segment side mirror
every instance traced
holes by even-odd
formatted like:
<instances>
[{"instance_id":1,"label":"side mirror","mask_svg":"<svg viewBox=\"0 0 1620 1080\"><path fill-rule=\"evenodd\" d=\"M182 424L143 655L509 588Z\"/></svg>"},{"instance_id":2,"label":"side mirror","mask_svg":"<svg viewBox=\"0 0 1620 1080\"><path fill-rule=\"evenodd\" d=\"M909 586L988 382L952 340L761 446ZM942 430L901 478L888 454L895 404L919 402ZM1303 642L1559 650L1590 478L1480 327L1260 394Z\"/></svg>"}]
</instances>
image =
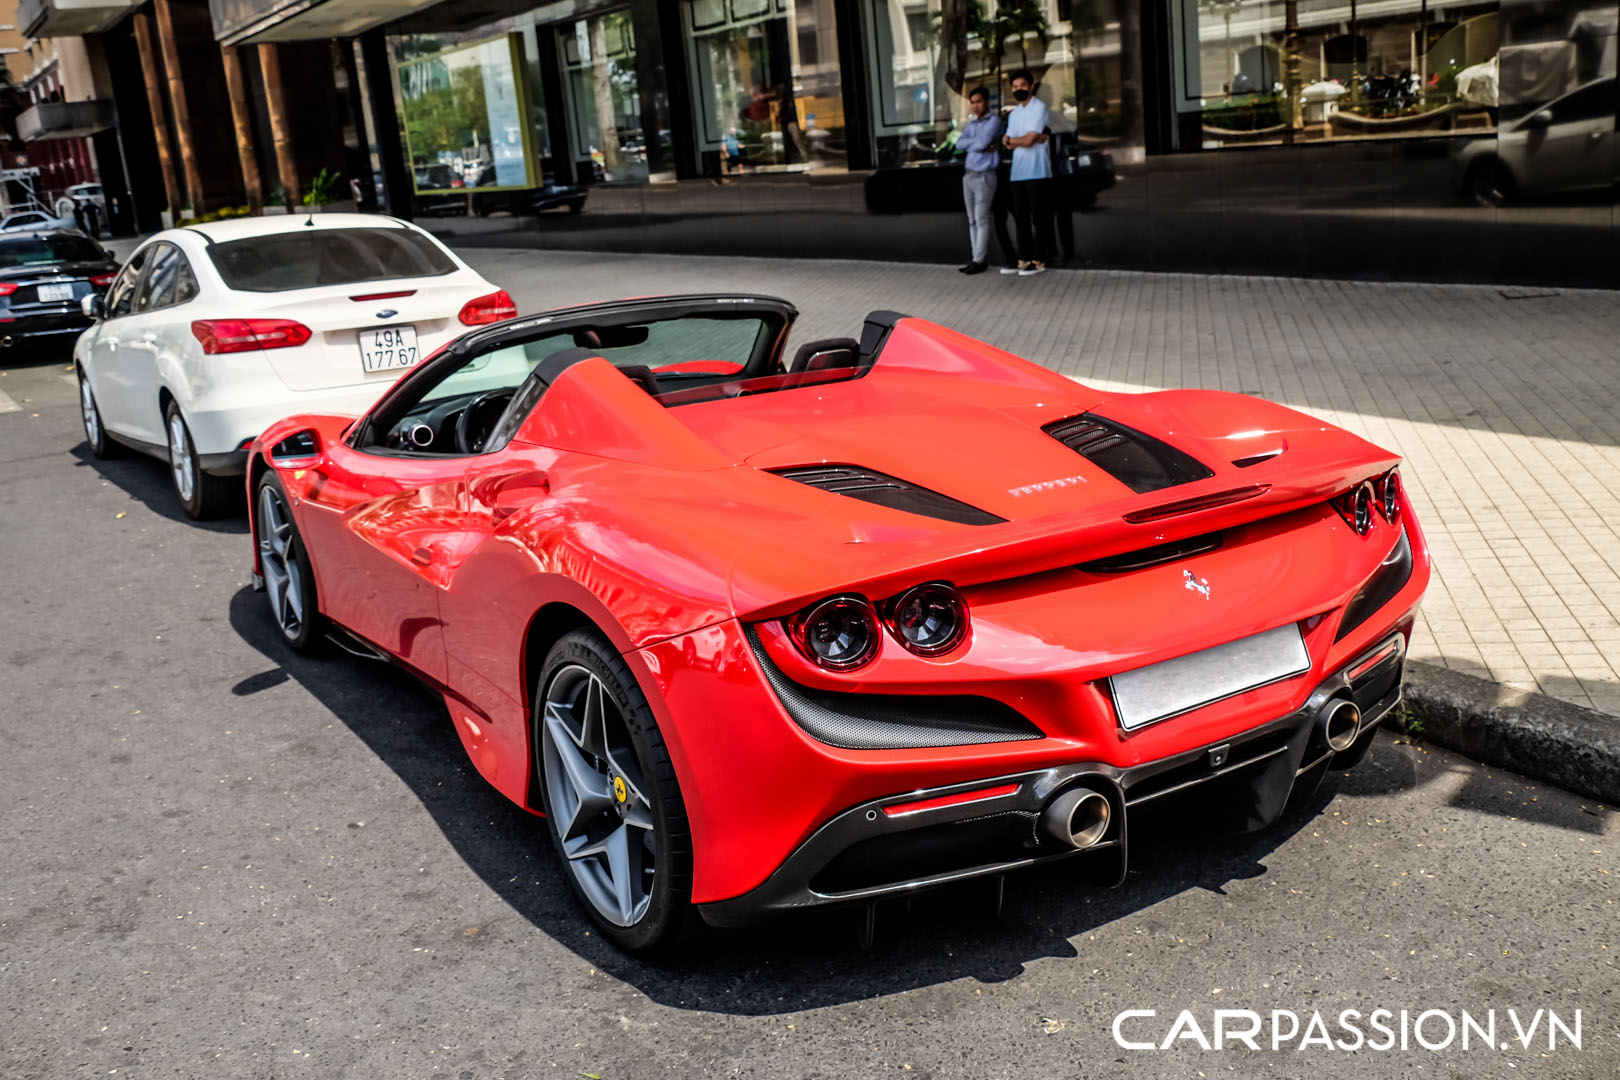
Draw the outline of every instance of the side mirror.
<instances>
[{"instance_id":1,"label":"side mirror","mask_svg":"<svg viewBox=\"0 0 1620 1080\"><path fill-rule=\"evenodd\" d=\"M320 439L314 429L305 429L283 439L270 449L270 456L273 462L279 466L307 462L319 457L321 453Z\"/></svg>"},{"instance_id":2,"label":"side mirror","mask_svg":"<svg viewBox=\"0 0 1620 1080\"><path fill-rule=\"evenodd\" d=\"M1526 121L1526 127L1534 129L1545 129L1551 126L1553 118L1550 110L1544 109L1530 115Z\"/></svg>"},{"instance_id":3,"label":"side mirror","mask_svg":"<svg viewBox=\"0 0 1620 1080\"><path fill-rule=\"evenodd\" d=\"M81 303L81 311L85 317L98 321L105 317L105 308L103 296L97 292L82 298Z\"/></svg>"}]
</instances>

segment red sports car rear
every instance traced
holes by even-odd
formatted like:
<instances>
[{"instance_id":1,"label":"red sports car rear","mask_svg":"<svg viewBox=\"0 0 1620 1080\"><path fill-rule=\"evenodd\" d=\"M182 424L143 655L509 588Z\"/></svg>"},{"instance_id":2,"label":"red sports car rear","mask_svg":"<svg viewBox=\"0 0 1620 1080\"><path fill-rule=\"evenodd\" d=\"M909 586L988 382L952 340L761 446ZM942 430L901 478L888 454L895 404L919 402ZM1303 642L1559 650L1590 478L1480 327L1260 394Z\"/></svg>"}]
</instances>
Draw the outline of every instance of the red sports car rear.
<instances>
[{"instance_id":1,"label":"red sports car rear","mask_svg":"<svg viewBox=\"0 0 1620 1080\"><path fill-rule=\"evenodd\" d=\"M273 427L254 446L251 476L259 572L285 638L299 648L336 634L402 664L439 689L473 762L500 791L546 817L568 875L593 918L626 949L660 945L696 912L715 924L747 921L778 910L880 897L1070 857L1099 880L1123 880L1130 818L1144 803L1219 783L1247 827L1269 825L1289 802L1366 753L1379 719L1399 701L1406 640L1430 569L1421 530L1402 496L1396 457L1352 435L1283 407L1237 395L1192 391L1126 396L1095 391L932 323L877 311L854 338L813 341L786 355L794 308L770 297L667 297L571 309L474 332L410 373L364 418L300 417Z\"/></svg>"}]
</instances>

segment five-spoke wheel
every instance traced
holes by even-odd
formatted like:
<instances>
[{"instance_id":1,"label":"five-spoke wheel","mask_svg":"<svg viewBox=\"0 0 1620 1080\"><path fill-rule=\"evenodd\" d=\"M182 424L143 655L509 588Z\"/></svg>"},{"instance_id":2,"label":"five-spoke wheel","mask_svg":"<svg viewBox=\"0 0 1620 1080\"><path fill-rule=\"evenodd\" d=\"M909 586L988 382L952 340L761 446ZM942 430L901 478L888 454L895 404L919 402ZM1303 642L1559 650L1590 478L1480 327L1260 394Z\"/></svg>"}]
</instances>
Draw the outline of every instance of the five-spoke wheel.
<instances>
[{"instance_id":1,"label":"five-spoke wheel","mask_svg":"<svg viewBox=\"0 0 1620 1080\"><path fill-rule=\"evenodd\" d=\"M319 639L317 632L319 620L313 572L282 488L274 473L266 473L257 487L254 531L261 573L272 615L285 640L296 650L309 651Z\"/></svg>"},{"instance_id":2,"label":"five-spoke wheel","mask_svg":"<svg viewBox=\"0 0 1620 1080\"><path fill-rule=\"evenodd\" d=\"M690 920L690 836L674 772L650 710L621 656L594 632L576 631L564 636L553 648L542 671L535 712L535 742L549 827L573 886L607 936L627 950L645 950L670 943Z\"/></svg>"}]
</instances>

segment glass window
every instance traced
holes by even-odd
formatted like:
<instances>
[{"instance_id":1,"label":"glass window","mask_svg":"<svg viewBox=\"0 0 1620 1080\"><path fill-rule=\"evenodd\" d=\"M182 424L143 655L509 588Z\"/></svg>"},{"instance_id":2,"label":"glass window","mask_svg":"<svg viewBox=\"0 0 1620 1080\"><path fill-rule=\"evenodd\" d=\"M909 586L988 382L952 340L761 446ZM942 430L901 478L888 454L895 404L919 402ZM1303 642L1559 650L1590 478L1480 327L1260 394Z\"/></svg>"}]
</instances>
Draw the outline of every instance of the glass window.
<instances>
[{"instance_id":1,"label":"glass window","mask_svg":"<svg viewBox=\"0 0 1620 1080\"><path fill-rule=\"evenodd\" d=\"M796 171L847 167L841 76L837 58L837 30L832 0L684 0L682 11L694 86L695 123L700 151L716 156L723 172Z\"/></svg>"},{"instance_id":2,"label":"glass window","mask_svg":"<svg viewBox=\"0 0 1620 1080\"><path fill-rule=\"evenodd\" d=\"M197 283L186 258L175 246L164 244L162 252L156 253L145 277L145 287L135 306L138 311L151 311L186 303L197 295Z\"/></svg>"},{"instance_id":3,"label":"glass window","mask_svg":"<svg viewBox=\"0 0 1620 1080\"><path fill-rule=\"evenodd\" d=\"M518 35L508 34L481 42L449 48L435 55L398 64L398 72L405 137L417 192L446 192L468 188L524 188L533 186L528 146L527 96L517 76L522 64Z\"/></svg>"},{"instance_id":4,"label":"glass window","mask_svg":"<svg viewBox=\"0 0 1620 1080\"><path fill-rule=\"evenodd\" d=\"M1378 137L1420 136L1494 129L1497 120L1499 24L1496 0L1442 7L1423 0L1362 0L1361 4L1327 0L1177 0L1179 111L1201 113L1203 146Z\"/></svg>"},{"instance_id":5,"label":"glass window","mask_svg":"<svg viewBox=\"0 0 1620 1080\"><path fill-rule=\"evenodd\" d=\"M663 138L667 124L657 123L652 133L645 131L636 65L636 46L630 11L622 10L575 20L559 28L558 38L572 123L570 132L576 161L588 161L594 178L599 181L647 180L649 176L646 137Z\"/></svg>"},{"instance_id":6,"label":"glass window","mask_svg":"<svg viewBox=\"0 0 1620 1080\"><path fill-rule=\"evenodd\" d=\"M135 291L132 310L135 314L153 310L162 305L155 302L164 283L168 278L174 260L180 257L177 249L169 243L159 243L154 246L147 259L141 282Z\"/></svg>"},{"instance_id":7,"label":"glass window","mask_svg":"<svg viewBox=\"0 0 1620 1080\"><path fill-rule=\"evenodd\" d=\"M869 22L870 62L874 93L874 123L880 166L924 163L948 155L955 135L969 116L966 94L981 85L989 91L993 105L1010 104L1004 83L1012 72L1027 67L1037 80L1037 95L1047 104L1053 132L1070 132L1091 140L1110 141L1121 136L1120 0L974 0L953 4L943 0L864 0L862 11Z\"/></svg>"},{"instance_id":8,"label":"glass window","mask_svg":"<svg viewBox=\"0 0 1620 1080\"><path fill-rule=\"evenodd\" d=\"M155 248L164 245L155 245L135 253L125 265L109 289L105 303L108 317L116 317L131 314L136 291L140 286L143 268Z\"/></svg>"},{"instance_id":9,"label":"glass window","mask_svg":"<svg viewBox=\"0 0 1620 1080\"><path fill-rule=\"evenodd\" d=\"M210 245L207 252L227 287L238 291L272 292L387 279L439 276L453 272L457 266L433 240L409 228L358 228L264 235Z\"/></svg>"},{"instance_id":10,"label":"glass window","mask_svg":"<svg viewBox=\"0 0 1620 1080\"><path fill-rule=\"evenodd\" d=\"M108 258L106 252L88 238L70 234L49 235L0 240L0 268L8 268L74 262L105 262Z\"/></svg>"}]
</instances>

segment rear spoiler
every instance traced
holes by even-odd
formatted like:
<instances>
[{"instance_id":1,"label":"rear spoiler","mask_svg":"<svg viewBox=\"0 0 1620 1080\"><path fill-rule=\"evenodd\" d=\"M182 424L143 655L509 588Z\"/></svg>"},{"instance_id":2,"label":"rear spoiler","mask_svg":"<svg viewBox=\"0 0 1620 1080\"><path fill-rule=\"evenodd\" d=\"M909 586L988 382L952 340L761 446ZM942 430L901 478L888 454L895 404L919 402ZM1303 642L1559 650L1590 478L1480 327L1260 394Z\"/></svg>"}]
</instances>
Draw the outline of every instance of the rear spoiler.
<instances>
[{"instance_id":1,"label":"rear spoiler","mask_svg":"<svg viewBox=\"0 0 1620 1080\"><path fill-rule=\"evenodd\" d=\"M1316 507L1399 463L1398 457L1348 433L1332 432L1332 437L1238 472L1226 468L1204 480L1037 518L943 532L937 531L892 540L851 538L830 548L814 567L803 565L804 549L794 544L800 565L792 592L783 589L768 562L739 559L734 566L731 584L733 609L740 618L755 620L780 617L832 592L857 592L872 597L890 596L921 582L943 579L962 586L1001 581L1070 567L1180 541ZM810 576L820 580L814 588L803 588Z\"/></svg>"}]
</instances>

